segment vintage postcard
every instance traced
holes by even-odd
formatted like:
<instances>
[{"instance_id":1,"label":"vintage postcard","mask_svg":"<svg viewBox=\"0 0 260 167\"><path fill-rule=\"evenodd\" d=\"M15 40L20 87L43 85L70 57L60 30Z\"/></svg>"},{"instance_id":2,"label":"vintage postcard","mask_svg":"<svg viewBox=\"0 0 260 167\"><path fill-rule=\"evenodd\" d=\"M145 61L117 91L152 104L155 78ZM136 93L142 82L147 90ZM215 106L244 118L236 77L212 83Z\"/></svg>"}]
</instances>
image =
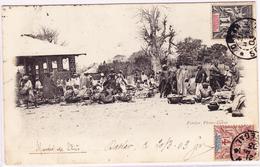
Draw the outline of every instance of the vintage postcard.
<instances>
[{"instance_id":1,"label":"vintage postcard","mask_svg":"<svg viewBox=\"0 0 260 167\"><path fill-rule=\"evenodd\" d=\"M6 5L1 7L2 19L3 63L4 144L5 164L88 164L141 163L177 163L200 162L259 161L259 132L257 60L256 19L256 2L229 2L186 3L122 4L33 5Z\"/></svg>"}]
</instances>

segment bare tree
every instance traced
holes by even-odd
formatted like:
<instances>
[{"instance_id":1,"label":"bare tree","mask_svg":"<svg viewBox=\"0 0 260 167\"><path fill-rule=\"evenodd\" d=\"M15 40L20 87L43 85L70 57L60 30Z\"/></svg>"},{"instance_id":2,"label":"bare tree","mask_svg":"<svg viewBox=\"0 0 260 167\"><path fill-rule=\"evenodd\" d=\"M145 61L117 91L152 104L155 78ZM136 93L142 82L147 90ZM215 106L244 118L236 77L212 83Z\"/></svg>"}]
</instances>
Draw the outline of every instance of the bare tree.
<instances>
[{"instance_id":1,"label":"bare tree","mask_svg":"<svg viewBox=\"0 0 260 167\"><path fill-rule=\"evenodd\" d=\"M140 11L142 27L141 30L141 35L145 42L145 46L143 48L143 52L144 50L145 54L152 57L153 70L156 72L161 69L161 60L167 58L167 56L171 54L172 52L172 46L174 45L173 40L176 34L172 26L172 25L167 26L167 18L165 15L162 19L161 14L161 13L158 7L154 7L151 9L141 9Z\"/></svg>"},{"instance_id":2,"label":"bare tree","mask_svg":"<svg viewBox=\"0 0 260 167\"><path fill-rule=\"evenodd\" d=\"M41 40L47 41L54 44L58 44L58 42L59 32L56 30L46 27L42 26L37 33L31 34L23 34L23 36L29 36L29 37ZM66 42L64 41L59 45L65 46L66 44Z\"/></svg>"},{"instance_id":3,"label":"bare tree","mask_svg":"<svg viewBox=\"0 0 260 167\"><path fill-rule=\"evenodd\" d=\"M57 30L52 29L45 27L41 27L41 28L37 34L36 33L36 38L42 40L46 40L51 43L57 44L59 34Z\"/></svg>"}]
</instances>

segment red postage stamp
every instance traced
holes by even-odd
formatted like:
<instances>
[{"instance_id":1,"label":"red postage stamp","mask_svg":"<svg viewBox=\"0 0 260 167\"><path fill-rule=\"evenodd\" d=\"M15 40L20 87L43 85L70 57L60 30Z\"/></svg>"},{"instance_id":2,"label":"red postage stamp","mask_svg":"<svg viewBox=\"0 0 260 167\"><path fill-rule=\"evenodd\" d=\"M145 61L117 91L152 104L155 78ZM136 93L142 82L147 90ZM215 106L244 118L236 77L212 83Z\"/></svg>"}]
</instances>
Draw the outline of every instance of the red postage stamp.
<instances>
[{"instance_id":1,"label":"red postage stamp","mask_svg":"<svg viewBox=\"0 0 260 167\"><path fill-rule=\"evenodd\" d=\"M231 154L231 148L233 140L242 133L255 130L253 125L232 125L228 126L224 125L216 125L218 126L214 126L215 144L215 160L233 160Z\"/></svg>"},{"instance_id":2,"label":"red postage stamp","mask_svg":"<svg viewBox=\"0 0 260 167\"><path fill-rule=\"evenodd\" d=\"M213 32L216 33L214 32L219 32L219 13L214 13L212 14L213 24Z\"/></svg>"}]
</instances>

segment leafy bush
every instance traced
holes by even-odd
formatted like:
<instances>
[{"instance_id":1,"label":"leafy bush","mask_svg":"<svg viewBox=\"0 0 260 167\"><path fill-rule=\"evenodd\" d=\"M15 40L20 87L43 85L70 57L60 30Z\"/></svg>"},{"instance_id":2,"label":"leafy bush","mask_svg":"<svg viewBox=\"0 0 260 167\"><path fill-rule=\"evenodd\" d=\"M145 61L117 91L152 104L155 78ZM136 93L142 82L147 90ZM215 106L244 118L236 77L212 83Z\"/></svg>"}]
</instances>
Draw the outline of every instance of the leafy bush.
<instances>
[{"instance_id":1,"label":"leafy bush","mask_svg":"<svg viewBox=\"0 0 260 167\"><path fill-rule=\"evenodd\" d=\"M142 51L141 51L133 53L130 57L129 57L127 61L114 61L111 63L104 63L100 65L99 64L98 71L100 73L104 73L106 76L113 68L116 73L117 73L121 70L122 71L124 75L132 75L136 73L137 72L139 73L144 70L145 74L149 75L153 73L152 68L151 57L144 55Z\"/></svg>"}]
</instances>

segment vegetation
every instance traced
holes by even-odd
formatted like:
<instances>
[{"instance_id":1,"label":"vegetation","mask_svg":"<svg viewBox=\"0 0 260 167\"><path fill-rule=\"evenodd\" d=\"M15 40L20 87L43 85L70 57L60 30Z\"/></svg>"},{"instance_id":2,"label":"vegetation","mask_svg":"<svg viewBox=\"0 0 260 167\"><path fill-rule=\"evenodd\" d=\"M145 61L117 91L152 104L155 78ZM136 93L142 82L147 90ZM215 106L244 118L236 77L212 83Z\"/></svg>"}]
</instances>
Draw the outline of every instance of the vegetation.
<instances>
[{"instance_id":1,"label":"vegetation","mask_svg":"<svg viewBox=\"0 0 260 167\"><path fill-rule=\"evenodd\" d=\"M147 56L143 51L133 53L126 61L121 61L115 60L111 63L107 63L105 62L100 65L99 64L98 71L100 73L108 74L111 70L112 68L115 72L119 72L120 70L126 75L132 75L138 72L144 71L147 74L151 74L153 73L152 66L151 57Z\"/></svg>"},{"instance_id":2,"label":"vegetation","mask_svg":"<svg viewBox=\"0 0 260 167\"><path fill-rule=\"evenodd\" d=\"M23 34L23 36L26 36L37 39L44 41L48 41L49 43L58 44L62 46L64 46L68 44L64 41L60 42L60 43L58 42L59 32L57 30L53 29L43 26L38 30L38 32L31 34Z\"/></svg>"},{"instance_id":3,"label":"vegetation","mask_svg":"<svg viewBox=\"0 0 260 167\"><path fill-rule=\"evenodd\" d=\"M162 14L158 7L154 7L150 9L141 9L139 14L141 19L140 22L142 24L140 33L144 43L141 51L135 52L128 58L123 55L116 55L114 58L112 63L104 63L98 66L98 72L107 73L112 69L116 72L122 70L125 75L130 75L139 72L143 71L148 75L153 73L158 72L163 64L167 64L171 68L175 68L176 64L182 65L186 65L189 70L190 70L191 74L195 73L197 65L202 64L207 70L211 63L217 61L221 64L223 70L225 70L225 65L229 66L232 62L236 61L234 56L233 56L227 52L228 50L226 46L222 44L214 44L211 46L203 45L201 39L195 39L188 37L181 41L175 44L174 42L174 38L176 34L174 29L172 25L168 25L167 18L166 16L162 17ZM177 56L176 58L172 58L175 53Z\"/></svg>"},{"instance_id":4,"label":"vegetation","mask_svg":"<svg viewBox=\"0 0 260 167\"><path fill-rule=\"evenodd\" d=\"M235 62L235 57L227 53L228 48L225 45L216 43L211 46L202 45L202 41L198 39L193 39L189 37L187 38L186 38L182 41L178 43L176 49L178 54L177 63L183 65L195 65L207 63L211 63L215 61L217 61L222 64L230 65L234 60Z\"/></svg>"},{"instance_id":5,"label":"vegetation","mask_svg":"<svg viewBox=\"0 0 260 167\"><path fill-rule=\"evenodd\" d=\"M160 10L156 7L151 8L153 9L142 9L140 12L142 28L141 29L141 36L143 39L145 43L144 44L143 50L145 55L151 57L153 71L157 72L157 71L161 69L162 59L164 59L168 57L172 52L172 46L174 45L173 40L176 34L174 30L172 25L167 26L167 18L166 16L162 17Z\"/></svg>"}]
</instances>

